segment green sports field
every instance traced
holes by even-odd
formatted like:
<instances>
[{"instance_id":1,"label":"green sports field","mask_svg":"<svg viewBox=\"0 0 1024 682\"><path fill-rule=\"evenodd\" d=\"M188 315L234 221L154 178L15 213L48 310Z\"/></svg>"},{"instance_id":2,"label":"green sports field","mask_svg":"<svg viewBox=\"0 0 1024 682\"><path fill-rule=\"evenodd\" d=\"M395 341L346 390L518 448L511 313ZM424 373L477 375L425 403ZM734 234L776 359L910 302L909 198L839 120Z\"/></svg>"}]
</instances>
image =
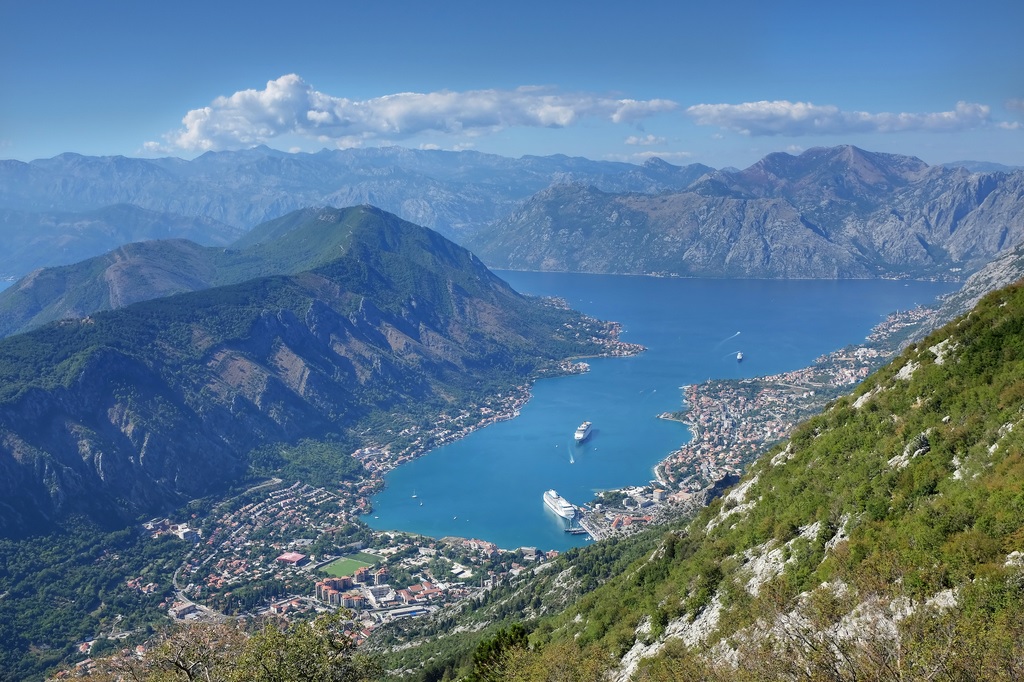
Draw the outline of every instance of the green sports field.
<instances>
[{"instance_id":1,"label":"green sports field","mask_svg":"<svg viewBox=\"0 0 1024 682\"><path fill-rule=\"evenodd\" d=\"M358 568L371 566L379 562L381 558L374 555L361 552L353 555L340 558L321 568L321 572L333 577L351 576Z\"/></svg>"}]
</instances>

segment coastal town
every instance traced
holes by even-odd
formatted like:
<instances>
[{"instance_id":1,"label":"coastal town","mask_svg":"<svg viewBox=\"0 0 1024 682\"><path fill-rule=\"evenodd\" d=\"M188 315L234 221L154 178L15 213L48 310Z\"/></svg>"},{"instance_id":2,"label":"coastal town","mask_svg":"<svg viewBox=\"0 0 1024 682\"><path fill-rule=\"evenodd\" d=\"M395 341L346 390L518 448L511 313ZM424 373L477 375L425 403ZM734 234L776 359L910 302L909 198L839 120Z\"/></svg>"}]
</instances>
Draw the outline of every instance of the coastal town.
<instances>
[{"instance_id":1,"label":"coastal town","mask_svg":"<svg viewBox=\"0 0 1024 682\"><path fill-rule=\"evenodd\" d=\"M739 476L747 464L788 435L798 423L818 412L830 401L850 390L893 356L898 351L907 331L933 313L928 308L894 312L873 329L862 344L834 351L817 358L812 366L768 376L737 380L713 380L683 387L683 409L678 412L662 414L662 418L679 420L687 425L692 436L688 442L667 456L655 469L656 483L671 493L666 496L670 503L688 504L705 502L703 493L725 478Z\"/></svg>"},{"instance_id":2,"label":"coastal town","mask_svg":"<svg viewBox=\"0 0 1024 682\"><path fill-rule=\"evenodd\" d=\"M203 519L191 518L187 521L159 518L145 522L141 528L154 542L171 538L184 544L184 560L174 571L169 585L130 577L125 587L137 593L163 595L161 606L173 622L219 622L232 618L305 618L341 609L348 615L344 628L355 644L361 644L380 626L402 619L431 614L449 605L480 597L493 588L526 578L559 554L529 546L507 550L483 539L448 537L438 539L398 532L372 532L359 523L346 495L301 483L273 479L222 502ZM86 656L104 639L125 640L135 632L102 632L78 645L82 655ZM87 674L93 659L86 658L66 674ZM143 644L129 653L142 653Z\"/></svg>"}]
</instances>

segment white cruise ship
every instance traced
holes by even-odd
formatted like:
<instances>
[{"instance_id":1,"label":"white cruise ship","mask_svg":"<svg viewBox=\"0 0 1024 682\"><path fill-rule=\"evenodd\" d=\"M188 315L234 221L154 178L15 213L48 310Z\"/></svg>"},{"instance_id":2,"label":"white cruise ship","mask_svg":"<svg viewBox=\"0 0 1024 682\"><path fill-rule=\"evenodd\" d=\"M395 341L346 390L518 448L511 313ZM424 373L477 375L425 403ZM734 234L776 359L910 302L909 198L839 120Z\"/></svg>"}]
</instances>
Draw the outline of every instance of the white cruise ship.
<instances>
[{"instance_id":1,"label":"white cruise ship","mask_svg":"<svg viewBox=\"0 0 1024 682\"><path fill-rule=\"evenodd\" d=\"M589 421L584 421L576 430L574 436L576 442L581 443L587 439L591 432L592 423Z\"/></svg>"},{"instance_id":2,"label":"white cruise ship","mask_svg":"<svg viewBox=\"0 0 1024 682\"><path fill-rule=\"evenodd\" d=\"M571 520L576 516L576 510L573 505L563 498L553 489L545 492L543 496L545 505L552 511L564 518Z\"/></svg>"}]
</instances>

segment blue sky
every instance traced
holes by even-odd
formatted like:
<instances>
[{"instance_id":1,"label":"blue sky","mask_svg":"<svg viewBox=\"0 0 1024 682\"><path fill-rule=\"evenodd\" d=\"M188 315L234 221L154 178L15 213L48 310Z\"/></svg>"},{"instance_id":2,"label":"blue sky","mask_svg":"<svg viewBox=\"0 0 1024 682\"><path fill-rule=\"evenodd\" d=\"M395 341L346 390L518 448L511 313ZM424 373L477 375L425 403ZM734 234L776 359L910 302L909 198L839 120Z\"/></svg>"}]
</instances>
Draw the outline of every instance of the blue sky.
<instances>
[{"instance_id":1,"label":"blue sky","mask_svg":"<svg viewBox=\"0 0 1024 682\"><path fill-rule=\"evenodd\" d=\"M470 149L512 156L555 153L638 162L657 155L673 163L745 167L768 153L847 143L870 150L915 155L930 163L970 159L1024 166L1024 2L1014 0L874 2L716 2L714 6L677 2L600 3L551 0L514 2L319 2L274 3L0 0L0 158L31 160L70 151L93 155L193 157L207 150L246 148L255 144L296 151L395 144L415 148Z\"/></svg>"}]
</instances>

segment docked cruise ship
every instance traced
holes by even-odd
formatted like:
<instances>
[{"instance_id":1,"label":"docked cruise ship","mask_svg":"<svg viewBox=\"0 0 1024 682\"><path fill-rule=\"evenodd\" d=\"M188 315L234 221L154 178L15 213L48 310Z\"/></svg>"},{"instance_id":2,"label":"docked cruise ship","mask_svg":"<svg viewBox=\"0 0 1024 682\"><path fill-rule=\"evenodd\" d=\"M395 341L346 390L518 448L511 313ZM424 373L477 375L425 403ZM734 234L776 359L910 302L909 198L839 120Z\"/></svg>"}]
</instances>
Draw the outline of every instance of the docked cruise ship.
<instances>
[{"instance_id":1,"label":"docked cruise ship","mask_svg":"<svg viewBox=\"0 0 1024 682\"><path fill-rule=\"evenodd\" d=\"M584 421L576 430L574 436L576 442L581 443L587 439L591 432L592 423L589 421Z\"/></svg>"},{"instance_id":2,"label":"docked cruise ship","mask_svg":"<svg viewBox=\"0 0 1024 682\"><path fill-rule=\"evenodd\" d=\"M553 489L545 492L543 496L545 505L552 511L562 517L570 520L574 519L576 513L576 509L573 505L563 498Z\"/></svg>"}]
</instances>

